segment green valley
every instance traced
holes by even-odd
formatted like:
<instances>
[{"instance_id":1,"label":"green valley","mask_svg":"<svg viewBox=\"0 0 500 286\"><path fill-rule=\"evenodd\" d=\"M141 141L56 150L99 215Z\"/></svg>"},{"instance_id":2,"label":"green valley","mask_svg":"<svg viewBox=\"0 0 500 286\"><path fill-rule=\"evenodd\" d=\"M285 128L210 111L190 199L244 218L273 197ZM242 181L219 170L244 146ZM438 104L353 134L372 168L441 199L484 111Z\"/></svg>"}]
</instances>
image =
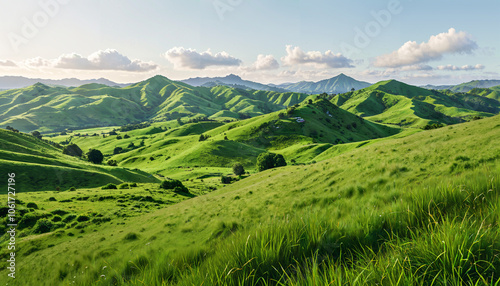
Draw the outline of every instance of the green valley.
<instances>
[{"instance_id":1,"label":"green valley","mask_svg":"<svg viewBox=\"0 0 500 286\"><path fill-rule=\"evenodd\" d=\"M69 88L37 85L0 93L1 125L9 128L0 130L0 170L15 182L16 250L18 277L10 285L376 285L494 285L500 283L500 252L498 219L500 214L500 106L495 87L461 92L427 90L392 80L342 94L308 94L243 89L224 86L196 87L158 76L123 88L92 84ZM9 205L0 207L0 274L6 278L10 254L8 231L9 209ZM7 202L9 196L6 189L0 192L0 199Z\"/></svg>"}]
</instances>

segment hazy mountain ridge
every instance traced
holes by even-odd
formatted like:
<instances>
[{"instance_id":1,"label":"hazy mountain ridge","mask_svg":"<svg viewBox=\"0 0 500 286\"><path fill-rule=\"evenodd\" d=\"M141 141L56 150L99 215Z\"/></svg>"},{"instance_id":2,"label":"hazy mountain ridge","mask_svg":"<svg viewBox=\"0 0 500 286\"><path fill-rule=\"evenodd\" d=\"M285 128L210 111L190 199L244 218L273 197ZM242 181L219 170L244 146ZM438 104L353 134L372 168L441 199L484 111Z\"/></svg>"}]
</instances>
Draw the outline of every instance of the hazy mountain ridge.
<instances>
[{"instance_id":1,"label":"hazy mountain ridge","mask_svg":"<svg viewBox=\"0 0 500 286\"><path fill-rule=\"evenodd\" d=\"M213 87L215 83L215 85L221 85L236 86L245 87L248 89L261 90L281 92L285 92L290 91L279 87L263 84L256 82L241 79L239 76L232 74L229 75L224 77L203 77L191 78L180 81L193 86L206 86Z\"/></svg>"},{"instance_id":2,"label":"hazy mountain ridge","mask_svg":"<svg viewBox=\"0 0 500 286\"><path fill-rule=\"evenodd\" d=\"M30 86L37 83L42 83L47 85L72 87L79 86L87 84L95 83L102 84L109 86L113 86L124 87L131 84L117 83L104 78L84 80L82 80L75 78L67 78L58 80L35 78L30 78L19 76L2 76L0 79L0 90L4 90L22 88Z\"/></svg>"},{"instance_id":3,"label":"hazy mountain ridge","mask_svg":"<svg viewBox=\"0 0 500 286\"><path fill-rule=\"evenodd\" d=\"M316 82L303 81L296 83L288 83L279 85L277 86L291 91L312 94L328 93L331 94L344 93L349 91L353 88L357 90L367 87L371 85L370 83L356 80L344 74L341 74L335 77Z\"/></svg>"}]
</instances>

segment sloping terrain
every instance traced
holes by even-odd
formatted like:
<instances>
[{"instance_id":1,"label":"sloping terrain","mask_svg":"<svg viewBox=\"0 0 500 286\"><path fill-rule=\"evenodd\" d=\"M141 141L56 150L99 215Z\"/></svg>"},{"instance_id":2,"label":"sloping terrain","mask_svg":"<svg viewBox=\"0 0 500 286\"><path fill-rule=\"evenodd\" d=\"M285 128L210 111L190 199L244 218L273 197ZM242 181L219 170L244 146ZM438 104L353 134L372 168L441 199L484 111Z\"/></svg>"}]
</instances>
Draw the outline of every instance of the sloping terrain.
<instances>
[{"instance_id":1,"label":"sloping terrain","mask_svg":"<svg viewBox=\"0 0 500 286\"><path fill-rule=\"evenodd\" d=\"M487 117L492 116L500 111L500 101L471 94L444 92L433 90L429 90L409 85L393 80L383 81L361 90L338 95L333 98L332 102L344 109L348 111L373 121L409 127L422 127L428 124L438 123L447 124L453 124L466 121L476 117Z\"/></svg>"},{"instance_id":2,"label":"sloping terrain","mask_svg":"<svg viewBox=\"0 0 500 286\"><path fill-rule=\"evenodd\" d=\"M0 171L5 174L10 173L15 173L18 180L17 182L18 192L56 190L57 188L66 189L76 186L85 187L93 187L100 186L110 183L120 183L125 181L142 182L157 182L157 179L142 171L92 164L81 159L62 154L62 149L27 134L16 133L0 129ZM6 187L0 193L7 193Z\"/></svg>"},{"instance_id":3,"label":"sloping terrain","mask_svg":"<svg viewBox=\"0 0 500 286\"><path fill-rule=\"evenodd\" d=\"M17 282L26 285L55 285L73 283L79 285L191 285L326 285L334 283L341 285L405 284L412 285L448 284L453 281L459 284L487 285L497 283L500 251L498 232L500 147L496 143L500 137L500 124L498 116L420 133L398 139L384 140L358 148L315 164L277 168L256 174L208 194L136 216L127 216L97 223L79 222L72 226L42 235L30 234L18 241L19 255L26 258L19 262L19 272L24 273ZM41 197L30 196L28 200L34 200L49 213L67 209L46 199L51 195L57 200L65 199L69 193L48 193ZM108 200L128 200L112 196L107 200L96 200L91 208L112 207ZM170 194L148 188L153 199L157 200ZM99 190L78 190L81 194L72 196L98 196ZM78 212L85 212L90 205L82 204ZM65 262L55 258L64 255ZM6 274L3 266L0 274Z\"/></svg>"},{"instance_id":4,"label":"sloping terrain","mask_svg":"<svg viewBox=\"0 0 500 286\"><path fill-rule=\"evenodd\" d=\"M500 80L475 80L465 83L464 83L451 87L450 90L454 92L468 92L473 89L476 88L488 88L500 85Z\"/></svg>"},{"instance_id":5,"label":"sloping terrain","mask_svg":"<svg viewBox=\"0 0 500 286\"><path fill-rule=\"evenodd\" d=\"M269 91L250 91L220 86L211 88L199 87L193 87L180 82L171 81L161 76L156 76L145 81L123 88L111 87L99 84L89 84L74 88L52 87L41 84L36 84L27 88L0 92L0 126L10 126L25 132L36 130L43 132L61 131L67 128L75 129L101 126L122 125L147 121L162 121L180 118L211 117L221 112L227 111L221 119L234 119L243 116L254 116L264 114L282 109L289 105L301 102L308 95L295 93L280 93Z\"/></svg>"},{"instance_id":6,"label":"sloping terrain","mask_svg":"<svg viewBox=\"0 0 500 286\"><path fill-rule=\"evenodd\" d=\"M486 88L475 88L469 91L468 93L470 94L482 96L499 101L500 101L500 86L494 86L496 87Z\"/></svg>"}]
</instances>

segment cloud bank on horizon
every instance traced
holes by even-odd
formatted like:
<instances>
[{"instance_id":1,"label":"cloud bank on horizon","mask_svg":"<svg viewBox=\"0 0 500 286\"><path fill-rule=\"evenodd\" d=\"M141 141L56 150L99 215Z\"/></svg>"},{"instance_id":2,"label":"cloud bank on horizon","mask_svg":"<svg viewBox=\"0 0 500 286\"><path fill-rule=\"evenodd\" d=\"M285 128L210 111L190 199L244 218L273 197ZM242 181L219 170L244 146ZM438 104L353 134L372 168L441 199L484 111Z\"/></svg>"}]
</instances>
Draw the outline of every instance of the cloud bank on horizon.
<instances>
[{"instance_id":1,"label":"cloud bank on horizon","mask_svg":"<svg viewBox=\"0 0 500 286\"><path fill-rule=\"evenodd\" d=\"M389 54L379 56L375 59L374 66L379 67L394 68L425 63L432 61L441 59L448 54L470 54L479 47L477 44L468 33L462 31L458 32L453 28L450 28L447 32L436 35L430 37L429 41L419 44L415 41L409 41L407 42L397 50Z\"/></svg>"},{"instance_id":2,"label":"cloud bank on horizon","mask_svg":"<svg viewBox=\"0 0 500 286\"><path fill-rule=\"evenodd\" d=\"M243 61L225 51L214 53L209 49L203 52L199 52L195 49L182 47L174 47L161 55L172 65L174 70L209 70L213 68L229 67L236 68L241 73L251 73L278 70L281 66L289 69L283 70L276 76L280 77L295 76L310 78L320 75L324 76L328 75L327 70L351 69L355 67L354 60L346 57L340 53L335 53L330 50L324 52L316 51L303 51L299 46L286 45L285 50L286 55L280 57L281 65L273 55L258 54L256 61L249 65L244 65ZM484 70L486 65L480 64L458 66L450 64L433 67L426 63L439 60L448 55L460 54L471 55L479 46L468 33L451 28L446 32L431 36L429 40L419 44L415 41L409 41L405 43L398 49L390 53L377 56L369 68L379 68L378 70L364 71L359 75L394 76L397 72L418 71L465 71ZM30 58L18 63L11 60L0 60L0 67L24 67L32 69L51 68L73 70L118 71L136 73L152 72L160 69L160 65L151 61L147 62L139 59L132 60L114 49L98 50L86 57L76 53L64 54L55 59L45 59L41 57ZM422 74L415 77L425 78L431 76L428 74ZM304 67L313 68L313 70L303 70Z\"/></svg>"},{"instance_id":3,"label":"cloud bank on horizon","mask_svg":"<svg viewBox=\"0 0 500 286\"><path fill-rule=\"evenodd\" d=\"M145 62L137 59L131 60L126 56L113 49L107 49L98 51L86 57L83 56L76 53L62 55L55 59L46 59L39 57L28 59L23 62L24 65L30 68L52 68L76 70L103 70L116 71L139 72L144 72L156 70L159 66L151 62Z\"/></svg>"}]
</instances>

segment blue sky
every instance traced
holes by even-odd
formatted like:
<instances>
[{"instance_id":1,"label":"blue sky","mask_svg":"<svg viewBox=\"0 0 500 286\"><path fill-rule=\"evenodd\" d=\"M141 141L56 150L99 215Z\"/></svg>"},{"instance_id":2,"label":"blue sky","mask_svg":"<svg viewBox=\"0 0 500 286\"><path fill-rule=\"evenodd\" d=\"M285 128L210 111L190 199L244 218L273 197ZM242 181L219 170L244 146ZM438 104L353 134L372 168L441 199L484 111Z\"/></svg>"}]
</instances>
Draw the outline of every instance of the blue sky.
<instances>
[{"instance_id":1,"label":"blue sky","mask_svg":"<svg viewBox=\"0 0 500 286\"><path fill-rule=\"evenodd\" d=\"M303 80L320 80L344 73L357 79L372 82L393 78L413 84L454 84L475 79L500 79L500 39L497 33L500 21L496 14L500 7L500 2L492 0L467 1L463 0L363 0L340 1L312 0L208 0L148 1L114 0L98 1L56 0L20 1L0 0L0 38L0 75L17 75L55 79L73 77L85 79L103 77L119 82L136 82L160 73L175 80L199 76L223 76L233 72L246 79L269 83L293 82Z\"/></svg>"}]
</instances>

